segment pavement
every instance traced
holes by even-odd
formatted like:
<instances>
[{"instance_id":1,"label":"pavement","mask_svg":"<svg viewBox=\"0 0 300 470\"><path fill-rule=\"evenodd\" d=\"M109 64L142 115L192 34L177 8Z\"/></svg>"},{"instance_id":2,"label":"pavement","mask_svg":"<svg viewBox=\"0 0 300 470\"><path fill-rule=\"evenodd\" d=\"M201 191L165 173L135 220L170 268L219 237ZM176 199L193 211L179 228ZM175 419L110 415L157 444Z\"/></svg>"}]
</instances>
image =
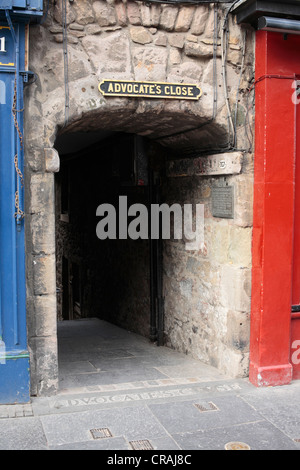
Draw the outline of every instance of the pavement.
<instances>
[{"instance_id":1,"label":"pavement","mask_svg":"<svg viewBox=\"0 0 300 470\"><path fill-rule=\"evenodd\" d=\"M0 450L99 450L106 451L107 458L119 459L121 455L141 455L138 451L143 450L174 455L186 455L197 450L224 450L229 442L230 450L300 450L300 381L295 381L286 386L256 388L246 379L234 379L224 375L218 370L199 361L165 347L159 347L142 337L97 319L60 322L58 326L60 387L57 395L49 397L32 397L31 403L19 405L0 405Z\"/></svg>"}]
</instances>

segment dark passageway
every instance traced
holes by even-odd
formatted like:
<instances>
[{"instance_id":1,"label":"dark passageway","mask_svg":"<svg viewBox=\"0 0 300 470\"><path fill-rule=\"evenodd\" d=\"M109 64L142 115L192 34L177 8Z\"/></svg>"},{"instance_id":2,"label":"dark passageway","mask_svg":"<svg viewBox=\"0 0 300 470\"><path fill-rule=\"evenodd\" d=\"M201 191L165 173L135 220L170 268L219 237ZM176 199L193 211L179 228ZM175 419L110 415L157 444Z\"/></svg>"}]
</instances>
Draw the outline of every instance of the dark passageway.
<instances>
[{"instance_id":1,"label":"dark passageway","mask_svg":"<svg viewBox=\"0 0 300 470\"><path fill-rule=\"evenodd\" d=\"M149 206L148 161L143 162L143 169L137 159L138 151L135 135L118 134L113 137L75 153L61 155L61 170L57 177L56 186L56 243L57 265L58 307L58 319L70 320L79 318L96 317L106 320L149 338L151 323L151 277L151 242L147 239L132 240L128 237L119 237L119 197L126 197L128 207L137 203ZM97 207L104 204L112 206L116 212L116 232L105 239L100 239L96 235L96 229L100 219L96 214ZM144 159L149 159L147 154Z\"/></svg>"},{"instance_id":2,"label":"dark passageway","mask_svg":"<svg viewBox=\"0 0 300 470\"><path fill-rule=\"evenodd\" d=\"M166 151L137 140L132 134L117 134L100 142L78 151L61 155L61 169L56 181L56 240L58 303L58 327L60 391L85 387L87 391L95 389L133 389L148 386L162 386L194 383L221 379L220 373L213 368L166 347L156 347L163 344L162 292L162 247L159 241L115 237L116 239L99 239L96 235L97 222L96 209L101 204L109 204L118 209L120 196L127 196L127 206L138 203L149 207L150 203L160 202L157 182L163 170ZM121 219L117 217L116 235L120 235L119 227Z\"/></svg>"}]
</instances>

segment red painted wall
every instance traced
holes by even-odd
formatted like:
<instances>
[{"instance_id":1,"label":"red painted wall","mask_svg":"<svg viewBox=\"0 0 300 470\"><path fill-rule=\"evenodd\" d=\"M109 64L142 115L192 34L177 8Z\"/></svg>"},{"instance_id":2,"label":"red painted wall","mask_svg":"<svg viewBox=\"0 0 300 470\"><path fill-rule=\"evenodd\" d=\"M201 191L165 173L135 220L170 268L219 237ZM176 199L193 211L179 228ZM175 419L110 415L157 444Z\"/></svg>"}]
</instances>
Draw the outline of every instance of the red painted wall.
<instances>
[{"instance_id":1,"label":"red painted wall","mask_svg":"<svg viewBox=\"0 0 300 470\"><path fill-rule=\"evenodd\" d=\"M293 305L300 305L300 99L295 92L297 86L295 86L293 98L296 104L296 157L295 180L295 204L294 227L294 243L293 266L292 300ZM293 379L300 379L300 312L292 313L291 344L291 356L290 360L293 367ZM300 81L298 79L296 83L300 85Z\"/></svg>"},{"instance_id":2,"label":"red painted wall","mask_svg":"<svg viewBox=\"0 0 300 470\"><path fill-rule=\"evenodd\" d=\"M295 74L300 74L300 36L289 35L285 41L283 34L261 31L256 33L256 82L255 87L256 99L254 194L252 294L250 357L250 381L258 386L277 385L289 383L292 378L293 368L290 362L292 285L294 226L295 168L296 156L296 106L293 100Z\"/></svg>"}]
</instances>

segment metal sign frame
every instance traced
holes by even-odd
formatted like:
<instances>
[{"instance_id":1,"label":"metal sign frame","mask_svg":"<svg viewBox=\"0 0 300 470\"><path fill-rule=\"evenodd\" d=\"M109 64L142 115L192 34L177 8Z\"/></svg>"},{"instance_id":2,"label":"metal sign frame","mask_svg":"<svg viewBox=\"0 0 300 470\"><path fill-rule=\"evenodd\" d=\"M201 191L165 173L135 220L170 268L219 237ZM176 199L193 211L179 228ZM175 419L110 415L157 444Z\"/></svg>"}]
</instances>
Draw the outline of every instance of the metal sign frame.
<instances>
[{"instance_id":1,"label":"metal sign frame","mask_svg":"<svg viewBox=\"0 0 300 470\"><path fill-rule=\"evenodd\" d=\"M202 96L202 91L196 84L176 83L160 82L123 80L105 79L98 86L100 92L105 96L140 98L174 99L197 100Z\"/></svg>"}]
</instances>

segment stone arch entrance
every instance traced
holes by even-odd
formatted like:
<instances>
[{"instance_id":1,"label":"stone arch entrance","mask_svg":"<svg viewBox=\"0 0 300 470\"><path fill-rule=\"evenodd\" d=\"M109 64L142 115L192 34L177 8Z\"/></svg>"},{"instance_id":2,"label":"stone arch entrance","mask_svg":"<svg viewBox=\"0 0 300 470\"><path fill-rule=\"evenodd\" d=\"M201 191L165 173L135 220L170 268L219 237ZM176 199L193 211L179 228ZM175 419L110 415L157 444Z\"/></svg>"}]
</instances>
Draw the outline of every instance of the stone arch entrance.
<instances>
[{"instance_id":1,"label":"stone arch entrance","mask_svg":"<svg viewBox=\"0 0 300 470\"><path fill-rule=\"evenodd\" d=\"M53 394L57 388L57 352L56 321L57 311L54 182L54 174L59 171L59 155L55 150L58 140L71 147L89 146L111 133L135 134L143 137L178 158L195 158L208 153L220 153L232 148L229 144L232 138L228 124L228 111L221 72L222 66L220 46L222 7L217 8L211 5L186 6L168 5L147 5L140 2L112 2L87 0L67 4L67 16L62 16L62 0L55 3L43 25L31 27L30 69L35 72L37 80L27 90L26 124L27 262L27 299L29 342L31 357L32 394ZM247 368L248 314L251 238L251 153L244 157L235 177L231 174L221 181L228 185L236 181L236 190L239 196L233 224L217 219L207 225L209 259L203 254L192 256L171 245L165 251L168 260L165 281L166 290L178 293L180 300L176 306L171 296L166 307L170 312L177 308L177 323L175 329L170 316L165 318L169 345L181 344L183 350L219 367L225 367L225 362L232 361L233 375L244 375ZM198 101L135 98L103 97L97 88L102 79L122 79L137 81L155 81L198 84L204 93ZM219 182L207 174L202 180L191 169L183 177L166 180L166 192L170 201L181 193L180 202L192 201L206 203L206 214L210 220L212 186ZM242 30L231 22L231 36L227 53L227 84L234 88L240 84L240 65L245 66L244 87L252 73L251 52L243 58L242 50L238 45L242 37ZM223 288L221 302L217 298L224 280L228 276L241 285L242 295L237 299ZM229 238L242 239L246 248L241 267L234 250L228 255ZM236 128L237 142L244 148L244 119ZM241 98L239 105L240 117L246 114L246 101ZM183 319L179 309L186 304L188 298L191 302ZM224 254L218 244L222 239L226 246ZM178 263L171 263L177 257ZM201 298L194 292L201 292Z\"/></svg>"},{"instance_id":2,"label":"stone arch entrance","mask_svg":"<svg viewBox=\"0 0 300 470\"><path fill-rule=\"evenodd\" d=\"M53 146L57 129L68 126L68 130L104 128L140 133L146 132L148 136L155 136L168 146L172 145L169 135L181 133L182 147L188 142L195 141L197 149L220 150L228 148L228 113L224 83L231 89L238 85L240 66L246 66L242 53L243 35L241 28L231 22L230 38L226 52L226 70L222 58L221 42L224 7L211 5L186 6L166 5L145 5L140 2L112 2L88 0L67 4L67 16L62 17L62 0L50 11L44 25L31 28L31 69L37 73L39 78L29 91L31 106L28 111L32 120L42 116L47 122L45 138L49 148ZM105 99L98 91L98 85L103 79L107 79L197 84L203 91L201 99L195 102L183 100L133 100ZM242 85L246 84L252 71L250 65L252 57L251 51L246 58L248 67ZM196 129L193 133L184 134L191 129ZM207 123L212 123L208 132ZM173 145L178 146L178 138Z\"/></svg>"},{"instance_id":3,"label":"stone arch entrance","mask_svg":"<svg viewBox=\"0 0 300 470\"><path fill-rule=\"evenodd\" d=\"M97 317L149 338L161 345L167 345L182 352L191 353L200 339L195 340L199 328L199 318L191 313L196 309L203 292L199 296L196 271L188 263L200 263L205 257L205 251L185 252L183 239L174 243L174 239L161 241L147 239L130 240L128 236L122 241L117 233L116 240L99 240L96 236L97 221L96 210L99 204L112 204L119 220L121 207L117 200L126 197L126 212L131 204L143 204L150 211L151 202L171 206L175 203L183 207L184 203L204 203L208 196L203 196L208 189L198 181L187 179L185 188L179 187L166 177L168 163L184 154L180 151L158 144L157 139L150 139L136 134L96 130L85 132L82 124L79 131L64 132L58 135L55 146L60 156L60 170L56 178L56 278L58 319L63 320ZM135 168L140 162L135 158L142 158L142 170ZM148 112L147 116L150 127L152 115ZM147 180L140 183L140 174ZM143 146L143 155L137 156ZM183 271L179 277L176 271ZM193 188L187 188L192 182Z\"/></svg>"}]
</instances>

